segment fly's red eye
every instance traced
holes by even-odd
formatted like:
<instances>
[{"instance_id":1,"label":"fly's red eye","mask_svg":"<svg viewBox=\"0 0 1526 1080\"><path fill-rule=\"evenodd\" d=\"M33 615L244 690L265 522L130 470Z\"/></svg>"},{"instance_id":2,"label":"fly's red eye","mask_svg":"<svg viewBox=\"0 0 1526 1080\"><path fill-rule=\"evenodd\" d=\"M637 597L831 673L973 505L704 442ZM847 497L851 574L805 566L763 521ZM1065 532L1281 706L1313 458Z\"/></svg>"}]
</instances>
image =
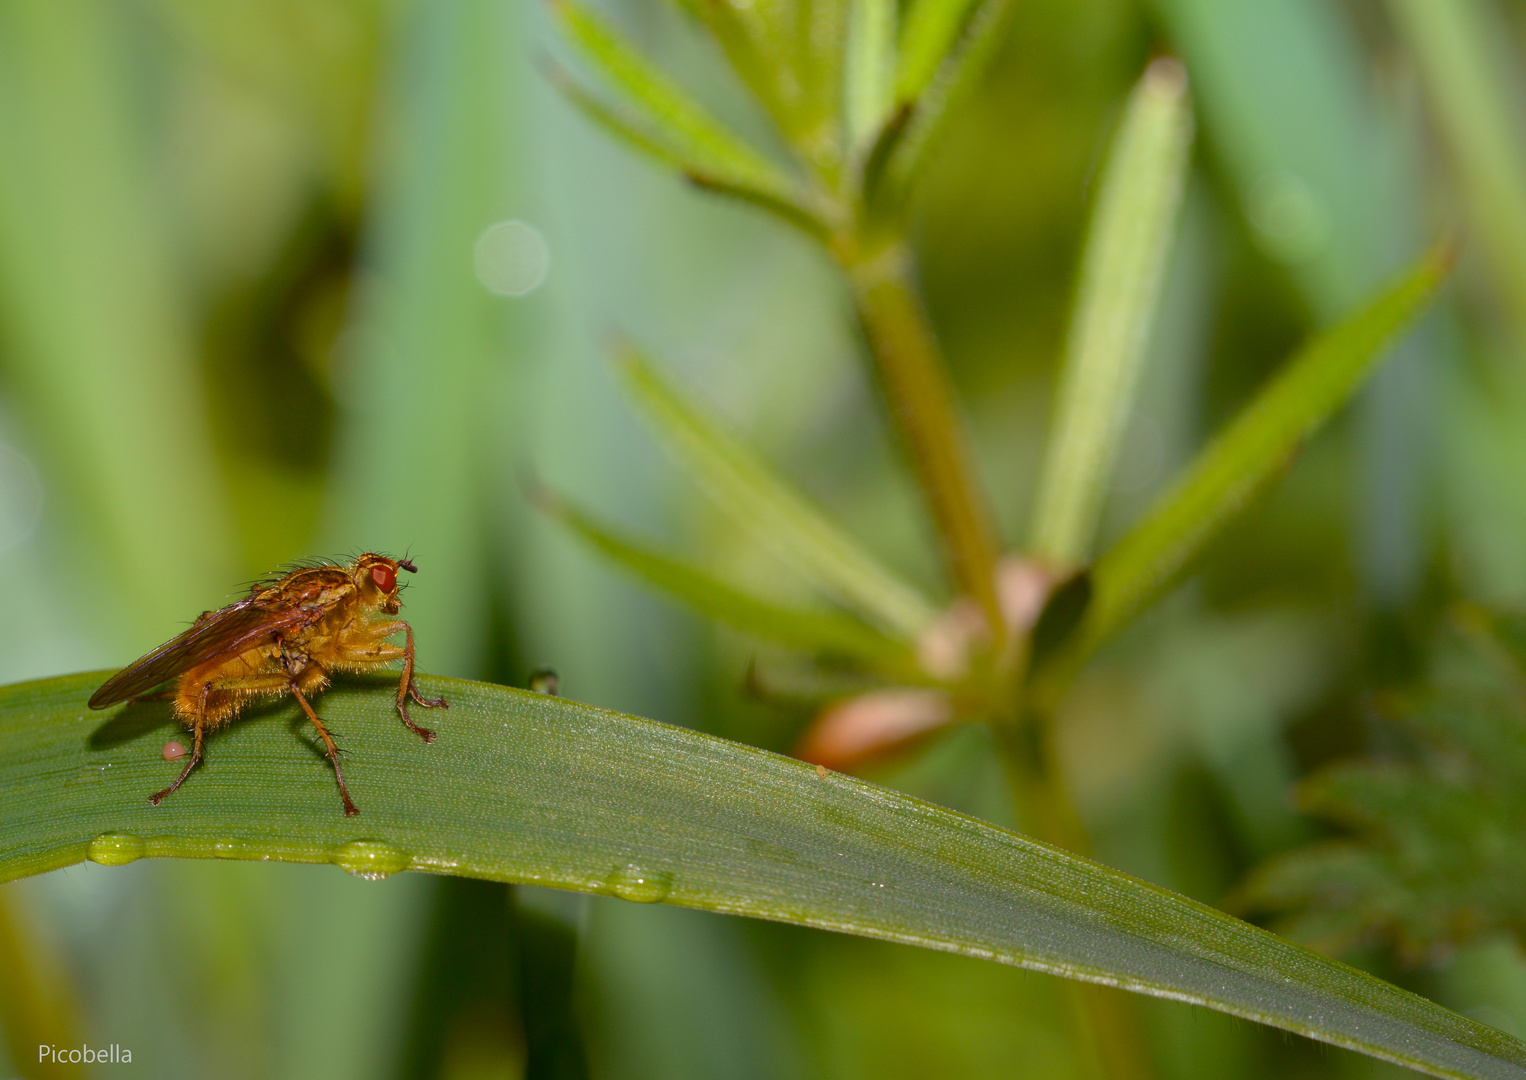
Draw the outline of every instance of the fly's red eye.
<instances>
[{"instance_id":1,"label":"fly's red eye","mask_svg":"<svg viewBox=\"0 0 1526 1080\"><path fill-rule=\"evenodd\" d=\"M392 568L381 564L372 568L370 572L373 581L380 590L385 593L392 592L396 584L396 571Z\"/></svg>"}]
</instances>

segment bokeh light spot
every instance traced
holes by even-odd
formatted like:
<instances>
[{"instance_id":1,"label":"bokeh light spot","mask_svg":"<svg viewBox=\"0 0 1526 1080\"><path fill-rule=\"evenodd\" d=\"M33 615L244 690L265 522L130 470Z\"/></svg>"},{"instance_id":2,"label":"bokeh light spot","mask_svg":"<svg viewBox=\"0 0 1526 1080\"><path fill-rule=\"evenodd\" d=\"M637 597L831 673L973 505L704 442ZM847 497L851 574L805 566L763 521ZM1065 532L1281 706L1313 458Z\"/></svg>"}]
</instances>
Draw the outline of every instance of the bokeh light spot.
<instances>
[{"instance_id":1,"label":"bokeh light spot","mask_svg":"<svg viewBox=\"0 0 1526 1080\"><path fill-rule=\"evenodd\" d=\"M522 221L509 220L496 223L485 229L474 246L474 271L480 283L492 293L505 296L524 296L538 288L545 280L549 271L550 253L545 238L538 229Z\"/></svg>"}]
</instances>

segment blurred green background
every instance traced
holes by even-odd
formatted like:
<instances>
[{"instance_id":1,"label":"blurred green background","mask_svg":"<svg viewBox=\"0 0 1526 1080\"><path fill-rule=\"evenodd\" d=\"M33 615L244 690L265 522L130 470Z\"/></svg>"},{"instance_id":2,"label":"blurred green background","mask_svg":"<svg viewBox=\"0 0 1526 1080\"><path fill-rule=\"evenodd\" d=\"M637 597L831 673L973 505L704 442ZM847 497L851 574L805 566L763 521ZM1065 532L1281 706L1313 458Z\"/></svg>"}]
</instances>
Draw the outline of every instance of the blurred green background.
<instances>
[{"instance_id":1,"label":"blurred green background","mask_svg":"<svg viewBox=\"0 0 1526 1080\"><path fill-rule=\"evenodd\" d=\"M535 665L555 666L565 695L787 751L803 722L743 693L752 646L643 591L526 507L520 479L530 469L625 526L769 588L770 564L728 530L628 412L602 354L616 330L644 341L686 386L894 566L936 593L939 565L915 492L884 427L841 281L816 249L757 214L684 187L591 129L541 76L543 58L563 51L529 0L53 0L0 6L0 682L126 663L279 563L313 554L408 550L421 569L405 599L424 671L522 684ZM1499 605L1526 603L1526 287L1520 287L1522 9L1473 0L1426 5L1368 0L1026 0L919 191L915 220L922 279L1006 540L1024 537L1094 174L1129 89L1152 54L1179 55L1191 75L1199 137L1168 283L1104 531L1114 535L1306 334L1353 307L1448 224L1474 226L1454 284L1362 398L1213 549L1202 570L1091 665L1066 707L1064 761L1100 858L1139 876L1217 904L1255 863L1317 835L1289 795L1296 778L1374 739L1361 694L1413 668L1441 608L1458 597ZM329 867L153 862L111 869L86 864L0 889L20 961L43 972L60 1038L132 1049L130 1073L158 1077L962 1077L1095 1075L1090 1053L1069 1044L1055 980L973 960L683 910L421 875L364 883ZM1201 1010L1151 1001L1140 1006L1160 1077L1397 1074L1397 1070ZM1359 962L1483 1021L1526 1038L1526 962L1503 940L1407 969L1375 950ZM967 727L870 769L871 778L1002 823L1013 818L983 732ZM658 0L624 0L607 8L649 53L743 131L768 136L708 41Z\"/></svg>"}]
</instances>

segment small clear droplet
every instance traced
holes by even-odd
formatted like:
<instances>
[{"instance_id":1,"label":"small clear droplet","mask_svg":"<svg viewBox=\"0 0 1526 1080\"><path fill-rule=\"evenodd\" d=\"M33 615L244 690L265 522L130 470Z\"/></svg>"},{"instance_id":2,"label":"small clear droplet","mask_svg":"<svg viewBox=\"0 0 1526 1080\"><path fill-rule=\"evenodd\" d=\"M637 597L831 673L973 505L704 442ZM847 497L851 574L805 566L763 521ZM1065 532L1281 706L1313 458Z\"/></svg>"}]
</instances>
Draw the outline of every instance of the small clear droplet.
<instances>
[{"instance_id":1,"label":"small clear droplet","mask_svg":"<svg viewBox=\"0 0 1526 1080\"><path fill-rule=\"evenodd\" d=\"M411 867L411 857L404 852L383 841L369 840L355 840L339 846L330 853L330 860L354 876L367 880L379 880Z\"/></svg>"},{"instance_id":2,"label":"small clear droplet","mask_svg":"<svg viewBox=\"0 0 1526 1080\"><path fill-rule=\"evenodd\" d=\"M108 832L99 835L90 841L87 851L87 859L100 865L113 866L125 865L136 861L144 856L146 845L142 838L131 834Z\"/></svg>"},{"instance_id":3,"label":"small clear droplet","mask_svg":"<svg viewBox=\"0 0 1526 1080\"><path fill-rule=\"evenodd\" d=\"M673 875L668 872L648 870L632 862L621 867L617 867L604 879L602 892L636 903L655 903L666 899L672 891Z\"/></svg>"}]
</instances>

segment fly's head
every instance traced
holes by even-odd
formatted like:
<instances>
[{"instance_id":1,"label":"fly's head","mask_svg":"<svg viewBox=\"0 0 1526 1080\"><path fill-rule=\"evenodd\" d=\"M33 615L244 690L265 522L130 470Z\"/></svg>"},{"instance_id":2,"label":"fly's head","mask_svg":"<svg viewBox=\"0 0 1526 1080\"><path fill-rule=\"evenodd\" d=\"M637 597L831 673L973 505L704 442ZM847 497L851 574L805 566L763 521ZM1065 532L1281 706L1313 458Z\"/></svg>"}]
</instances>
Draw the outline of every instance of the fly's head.
<instances>
[{"instance_id":1,"label":"fly's head","mask_svg":"<svg viewBox=\"0 0 1526 1080\"><path fill-rule=\"evenodd\" d=\"M368 553L361 556L355 563L352 576L358 595L365 606L388 615L396 615L400 609L398 570L417 573L416 566L408 559L396 560L380 554Z\"/></svg>"}]
</instances>

